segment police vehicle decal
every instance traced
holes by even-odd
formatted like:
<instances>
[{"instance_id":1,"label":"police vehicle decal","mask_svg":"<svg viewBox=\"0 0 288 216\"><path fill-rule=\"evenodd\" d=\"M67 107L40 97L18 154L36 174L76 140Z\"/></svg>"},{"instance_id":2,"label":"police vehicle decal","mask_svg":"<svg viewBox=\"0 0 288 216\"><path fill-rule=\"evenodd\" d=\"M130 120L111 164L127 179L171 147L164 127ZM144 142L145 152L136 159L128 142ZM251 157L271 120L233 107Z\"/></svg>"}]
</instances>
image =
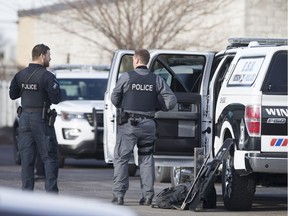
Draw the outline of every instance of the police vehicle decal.
<instances>
[{"instance_id":1,"label":"police vehicle decal","mask_svg":"<svg viewBox=\"0 0 288 216\"><path fill-rule=\"evenodd\" d=\"M279 117L286 117L287 119L288 115L288 108L280 107L264 107L264 111L266 111L262 114L266 115L263 117L271 117L269 116L276 117L274 116Z\"/></svg>"},{"instance_id":2,"label":"police vehicle decal","mask_svg":"<svg viewBox=\"0 0 288 216\"><path fill-rule=\"evenodd\" d=\"M273 146L277 147L280 146L287 146L288 140L288 139L278 138L280 139L273 139L270 141L270 145Z\"/></svg>"},{"instance_id":3,"label":"police vehicle decal","mask_svg":"<svg viewBox=\"0 0 288 216\"><path fill-rule=\"evenodd\" d=\"M264 57L260 57L254 58L250 57L252 58L242 58L238 61L233 73L233 74L230 78L228 84L228 86L251 86L255 81L260 71L262 64L264 60Z\"/></svg>"},{"instance_id":4,"label":"police vehicle decal","mask_svg":"<svg viewBox=\"0 0 288 216\"><path fill-rule=\"evenodd\" d=\"M287 136L287 125L288 113L288 109L287 107L279 106L262 106L262 113L261 111L262 119L262 125L261 123L262 130L262 135L272 135Z\"/></svg>"},{"instance_id":5,"label":"police vehicle decal","mask_svg":"<svg viewBox=\"0 0 288 216\"><path fill-rule=\"evenodd\" d=\"M261 151L264 152L287 152L288 150L288 136L262 136L261 139Z\"/></svg>"}]
</instances>

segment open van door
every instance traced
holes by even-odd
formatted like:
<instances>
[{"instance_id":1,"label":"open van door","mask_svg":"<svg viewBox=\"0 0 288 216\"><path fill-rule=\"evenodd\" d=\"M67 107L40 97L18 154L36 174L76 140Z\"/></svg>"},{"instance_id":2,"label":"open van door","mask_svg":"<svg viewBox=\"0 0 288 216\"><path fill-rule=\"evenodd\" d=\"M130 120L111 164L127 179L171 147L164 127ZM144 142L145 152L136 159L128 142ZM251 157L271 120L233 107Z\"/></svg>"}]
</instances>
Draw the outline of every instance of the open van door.
<instances>
[{"instance_id":1,"label":"open van door","mask_svg":"<svg viewBox=\"0 0 288 216\"><path fill-rule=\"evenodd\" d=\"M148 67L154 73L162 77L175 94L177 98L177 104L173 110L166 112L160 111L155 114L155 120L157 123L157 139L155 143L154 155L156 166L181 166L192 167L193 163L194 147L201 147L207 139L202 134L202 122L205 122L205 128L207 123L201 107L206 106L205 102L202 98L207 96L211 69L214 56L214 53L195 52L171 50L150 50L151 57ZM116 109L111 102L111 94L114 88L118 78L124 72L133 70L132 58L135 51L129 50L117 50L114 55L111 66L107 88L105 93L104 124L104 141L105 161L109 163L113 162L113 153L116 140L117 127L116 122Z\"/></svg>"},{"instance_id":2,"label":"open van door","mask_svg":"<svg viewBox=\"0 0 288 216\"><path fill-rule=\"evenodd\" d=\"M104 150L104 157L106 163L113 163L114 155L114 148L116 144L117 124L116 120L117 112L116 107L112 104L111 99L111 95L118 79L121 73L133 70L133 58L134 51L130 50L117 50L114 54L111 65L108 79L107 88L105 92L104 101L104 120L103 118L104 126L103 140Z\"/></svg>"}]
</instances>

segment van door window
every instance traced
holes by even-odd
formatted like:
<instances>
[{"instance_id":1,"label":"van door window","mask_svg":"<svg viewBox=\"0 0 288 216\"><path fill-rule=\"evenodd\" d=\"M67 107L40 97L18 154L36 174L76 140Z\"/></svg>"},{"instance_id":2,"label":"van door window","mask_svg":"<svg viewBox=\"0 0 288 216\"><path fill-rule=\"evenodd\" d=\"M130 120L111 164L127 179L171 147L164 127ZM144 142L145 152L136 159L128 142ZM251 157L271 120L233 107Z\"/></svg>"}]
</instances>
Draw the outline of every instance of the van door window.
<instances>
[{"instance_id":1,"label":"van door window","mask_svg":"<svg viewBox=\"0 0 288 216\"><path fill-rule=\"evenodd\" d=\"M248 87L253 85L259 73L265 58L264 56L260 56L258 57L250 57L240 58L236 65L234 70L228 82L228 86L246 86Z\"/></svg>"},{"instance_id":2,"label":"van door window","mask_svg":"<svg viewBox=\"0 0 288 216\"><path fill-rule=\"evenodd\" d=\"M119 72L118 74L118 78L120 77L122 73L130 71L133 71L134 70L133 65L133 55L125 54L127 55L123 55L121 59L121 62L119 67L120 67L118 71Z\"/></svg>"}]
</instances>

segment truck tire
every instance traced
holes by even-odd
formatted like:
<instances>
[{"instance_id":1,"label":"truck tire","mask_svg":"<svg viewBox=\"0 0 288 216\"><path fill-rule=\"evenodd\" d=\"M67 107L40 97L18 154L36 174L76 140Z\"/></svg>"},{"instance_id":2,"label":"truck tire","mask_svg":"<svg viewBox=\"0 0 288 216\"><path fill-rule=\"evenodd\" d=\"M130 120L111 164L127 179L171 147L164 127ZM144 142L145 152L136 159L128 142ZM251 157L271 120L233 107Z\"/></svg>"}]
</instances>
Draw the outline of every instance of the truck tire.
<instances>
[{"instance_id":1,"label":"truck tire","mask_svg":"<svg viewBox=\"0 0 288 216\"><path fill-rule=\"evenodd\" d=\"M180 180L181 176L181 167L171 167L171 184L172 186L176 186L180 184L181 182L180 183L181 179Z\"/></svg>"},{"instance_id":2,"label":"truck tire","mask_svg":"<svg viewBox=\"0 0 288 216\"><path fill-rule=\"evenodd\" d=\"M256 188L256 182L252 174L249 175L241 176L235 171L233 163L233 156L230 150L230 154L227 159L223 161L222 180L222 187L223 199L224 205L227 210L238 211L246 211L250 209L252 205L255 192Z\"/></svg>"},{"instance_id":3,"label":"truck tire","mask_svg":"<svg viewBox=\"0 0 288 216\"><path fill-rule=\"evenodd\" d=\"M129 176L131 176L131 177L135 176L137 171L137 167L136 164L129 164L128 169Z\"/></svg>"},{"instance_id":4,"label":"truck tire","mask_svg":"<svg viewBox=\"0 0 288 216\"><path fill-rule=\"evenodd\" d=\"M174 186L188 182L190 182L194 180L194 174L193 176L194 171L193 171L194 169L190 167L171 167L171 185Z\"/></svg>"},{"instance_id":5,"label":"truck tire","mask_svg":"<svg viewBox=\"0 0 288 216\"><path fill-rule=\"evenodd\" d=\"M156 166L155 169L155 179L157 182L164 183L169 183L170 181L170 167Z\"/></svg>"}]
</instances>

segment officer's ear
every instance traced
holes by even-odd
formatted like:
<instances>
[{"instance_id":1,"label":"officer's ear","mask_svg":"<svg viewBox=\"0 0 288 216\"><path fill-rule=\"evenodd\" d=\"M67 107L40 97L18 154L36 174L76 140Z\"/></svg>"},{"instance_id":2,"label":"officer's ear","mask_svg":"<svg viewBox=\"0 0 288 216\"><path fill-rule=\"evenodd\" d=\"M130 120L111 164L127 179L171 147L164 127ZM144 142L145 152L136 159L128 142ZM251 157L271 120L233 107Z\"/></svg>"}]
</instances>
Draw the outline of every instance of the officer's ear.
<instances>
[{"instance_id":1,"label":"officer's ear","mask_svg":"<svg viewBox=\"0 0 288 216\"><path fill-rule=\"evenodd\" d=\"M134 62L137 64L141 63L140 62L140 58L139 57L134 55L133 59L134 57Z\"/></svg>"},{"instance_id":2,"label":"officer's ear","mask_svg":"<svg viewBox=\"0 0 288 216\"><path fill-rule=\"evenodd\" d=\"M38 55L40 56L34 57L35 58L31 60L36 61L38 62L36 63L43 64L44 60L42 54Z\"/></svg>"},{"instance_id":3,"label":"officer's ear","mask_svg":"<svg viewBox=\"0 0 288 216\"><path fill-rule=\"evenodd\" d=\"M46 59L47 55L47 53L44 54L43 52L41 55L44 61Z\"/></svg>"}]
</instances>

